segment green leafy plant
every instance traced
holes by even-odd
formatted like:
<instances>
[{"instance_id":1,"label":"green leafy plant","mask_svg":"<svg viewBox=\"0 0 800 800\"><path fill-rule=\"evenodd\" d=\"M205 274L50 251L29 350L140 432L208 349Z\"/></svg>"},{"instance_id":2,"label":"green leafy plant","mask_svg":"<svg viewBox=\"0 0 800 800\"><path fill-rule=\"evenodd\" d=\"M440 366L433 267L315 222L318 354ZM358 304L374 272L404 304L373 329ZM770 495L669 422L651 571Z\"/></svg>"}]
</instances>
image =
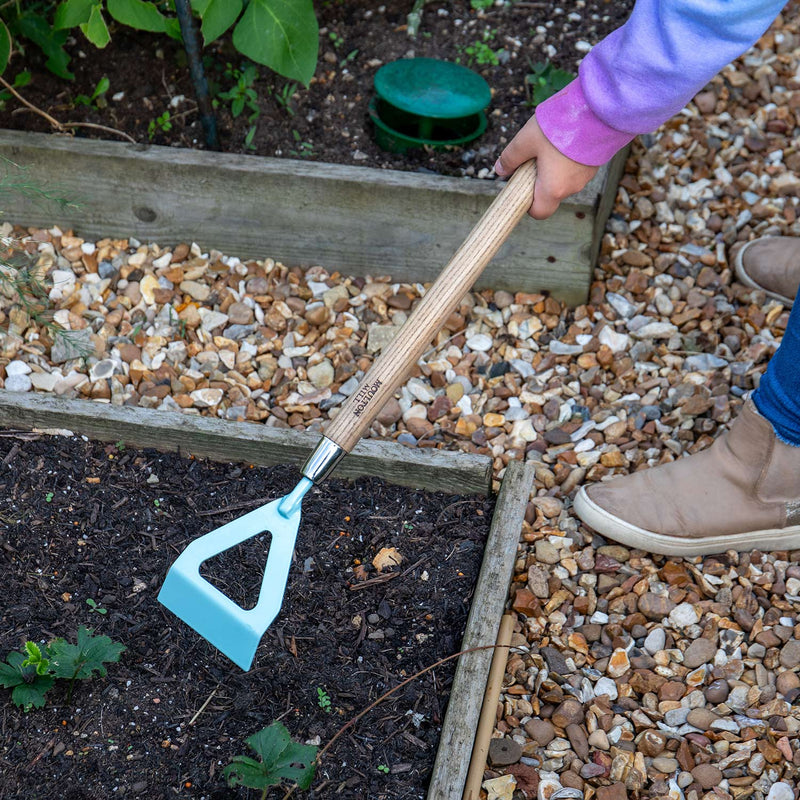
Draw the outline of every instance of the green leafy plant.
<instances>
[{"instance_id":1,"label":"green leafy plant","mask_svg":"<svg viewBox=\"0 0 800 800\"><path fill-rule=\"evenodd\" d=\"M248 746L259 756L260 760L242 755L234 757L231 763L222 772L230 787L240 786L263 790L261 797L264 800L270 787L280 785L289 781L293 782L301 789L308 789L315 775L317 747L313 745L304 745L292 740L288 731L282 723L277 721L246 739Z\"/></svg>"},{"instance_id":2,"label":"green leafy plant","mask_svg":"<svg viewBox=\"0 0 800 800\"><path fill-rule=\"evenodd\" d=\"M280 91L274 92L274 96L277 103L286 111L289 116L294 116L295 112L291 105L292 96L297 89L297 84L294 82L286 82L283 86Z\"/></svg>"},{"instance_id":3,"label":"green leafy plant","mask_svg":"<svg viewBox=\"0 0 800 800\"><path fill-rule=\"evenodd\" d=\"M304 157L313 156L313 144L303 140L300 134L297 130L293 129L292 132L293 138L297 145L295 149L290 149L289 151L290 155Z\"/></svg>"},{"instance_id":4,"label":"green leafy plant","mask_svg":"<svg viewBox=\"0 0 800 800\"><path fill-rule=\"evenodd\" d=\"M308 85L315 71L318 52L318 26L312 0L191 0L192 11L200 20L200 30L206 47L232 28L233 46L244 56L286 77ZM64 48L70 29L79 28L89 42L103 49L111 39L107 18L136 29L181 39L178 19L161 9L170 9L171 4L148 0L61 0L51 20L38 7L23 10L21 2L9 2L0 7L0 75L5 70L12 52L12 40L19 38L32 42L47 55L47 68L67 80L75 77L69 69L70 56Z\"/></svg>"},{"instance_id":5,"label":"green leafy plant","mask_svg":"<svg viewBox=\"0 0 800 800\"><path fill-rule=\"evenodd\" d=\"M470 4L472 9L477 10L483 10L492 7L494 3L494 0L471 0Z\"/></svg>"},{"instance_id":6,"label":"green leafy plant","mask_svg":"<svg viewBox=\"0 0 800 800\"><path fill-rule=\"evenodd\" d=\"M242 69L234 68L229 62L225 71L225 76L236 83L228 90L217 94L218 99L229 102L232 116L239 117L246 108L250 113L248 121L254 121L261 113L256 92L252 87L258 76L257 67L253 64L247 65Z\"/></svg>"},{"instance_id":7,"label":"green leafy plant","mask_svg":"<svg viewBox=\"0 0 800 800\"><path fill-rule=\"evenodd\" d=\"M77 645L70 644L62 638L53 639L44 652L35 642L27 641L22 651L9 653L5 662L0 664L0 686L12 689L12 701L26 712L45 705L47 692L51 689L56 678L69 680L67 702L70 701L75 680L91 678L96 672L101 677L106 675L105 663L118 662L125 647L106 636L94 636L91 630L81 626L77 635Z\"/></svg>"},{"instance_id":8,"label":"green leafy plant","mask_svg":"<svg viewBox=\"0 0 800 800\"><path fill-rule=\"evenodd\" d=\"M319 707L325 712L330 714L332 707L331 699L327 692L321 687L317 687L318 703Z\"/></svg>"},{"instance_id":9,"label":"green leafy plant","mask_svg":"<svg viewBox=\"0 0 800 800\"><path fill-rule=\"evenodd\" d=\"M485 29L480 39L476 40L471 44L460 48L468 63L471 64L498 66L500 62L500 56L503 51L503 48L494 49L491 45L496 36L496 31L489 29Z\"/></svg>"},{"instance_id":10,"label":"green leafy plant","mask_svg":"<svg viewBox=\"0 0 800 800\"><path fill-rule=\"evenodd\" d=\"M148 126L148 137L151 141L155 138L156 133L160 131L165 133L170 131L172 127L170 112L167 110L154 119L149 121Z\"/></svg>"},{"instance_id":11,"label":"green leafy plant","mask_svg":"<svg viewBox=\"0 0 800 800\"><path fill-rule=\"evenodd\" d=\"M118 662L125 647L104 635L95 636L91 629L80 626L77 635L77 644L73 645L60 638L55 639L48 647L48 654L52 665L51 670L55 677L68 680L67 702L70 701L75 681L91 678L95 673L101 678L108 674L104 664Z\"/></svg>"},{"instance_id":12,"label":"green leafy plant","mask_svg":"<svg viewBox=\"0 0 800 800\"><path fill-rule=\"evenodd\" d=\"M571 72L555 67L550 61L531 64L531 73L526 76L525 83L529 97L528 104L534 106L539 104L566 87L576 76Z\"/></svg>"},{"instance_id":13,"label":"green leafy plant","mask_svg":"<svg viewBox=\"0 0 800 800\"><path fill-rule=\"evenodd\" d=\"M390 769L387 765L383 764L379 764L376 768L378 771L384 774L389 774L390 770Z\"/></svg>"},{"instance_id":14,"label":"green leafy plant","mask_svg":"<svg viewBox=\"0 0 800 800\"><path fill-rule=\"evenodd\" d=\"M98 108L104 108L107 104L105 96L110 87L110 80L105 76L98 81L91 96L80 94L75 97L74 102L75 105L83 105Z\"/></svg>"},{"instance_id":15,"label":"green leafy plant","mask_svg":"<svg viewBox=\"0 0 800 800\"><path fill-rule=\"evenodd\" d=\"M46 701L45 696L54 683L54 679L49 670L49 661L43 657L39 646L29 640L25 644L23 652L13 652L9 654L5 663L0 663L0 683L3 687L12 689L12 701L26 712L34 707L39 708L43 707Z\"/></svg>"},{"instance_id":16,"label":"green leafy plant","mask_svg":"<svg viewBox=\"0 0 800 800\"><path fill-rule=\"evenodd\" d=\"M54 497L54 493L52 492L47 492L45 498L46 503L51 503Z\"/></svg>"},{"instance_id":17,"label":"green leafy plant","mask_svg":"<svg viewBox=\"0 0 800 800\"><path fill-rule=\"evenodd\" d=\"M252 123L245 137L245 144L248 149L254 149L252 144L257 128L256 122L261 113L257 93L253 86L258 77L258 68L253 64L247 65L243 69L233 68L229 62L224 73L226 77L236 82L229 90L217 93L214 103L217 104L219 100L227 101L230 105L232 116L235 118L240 116L245 110L249 111L248 122Z\"/></svg>"},{"instance_id":18,"label":"green leafy plant","mask_svg":"<svg viewBox=\"0 0 800 800\"><path fill-rule=\"evenodd\" d=\"M105 615L107 613L107 609L103 608L92 598L87 598L86 603L89 607L92 612L95 612L101 615Z\"/></svg>"}]
</instances>

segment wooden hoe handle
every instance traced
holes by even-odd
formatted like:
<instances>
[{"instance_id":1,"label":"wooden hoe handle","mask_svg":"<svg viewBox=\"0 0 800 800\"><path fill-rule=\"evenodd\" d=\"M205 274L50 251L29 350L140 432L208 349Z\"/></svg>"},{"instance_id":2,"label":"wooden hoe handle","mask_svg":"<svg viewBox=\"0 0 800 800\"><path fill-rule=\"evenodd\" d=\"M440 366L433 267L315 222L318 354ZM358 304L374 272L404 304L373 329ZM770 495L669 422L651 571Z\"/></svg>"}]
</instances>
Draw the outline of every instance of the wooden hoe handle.
<instances>
[{"instance_id":1,"label":"wooden hoe handle","mask_svg":"<svg viewBox=\"0 0 800 800\"><path fill-rule=\"evenodd\" d=\"M327 426L324 435L348 452L357 443L382 408L402 383L441 327L477 279L530 206L536 174L534 161L529 161L517 170L486 211L419 303L393 340L374 363L357 389L343 404L338 414Z\"/></svg>"}]
</instances>

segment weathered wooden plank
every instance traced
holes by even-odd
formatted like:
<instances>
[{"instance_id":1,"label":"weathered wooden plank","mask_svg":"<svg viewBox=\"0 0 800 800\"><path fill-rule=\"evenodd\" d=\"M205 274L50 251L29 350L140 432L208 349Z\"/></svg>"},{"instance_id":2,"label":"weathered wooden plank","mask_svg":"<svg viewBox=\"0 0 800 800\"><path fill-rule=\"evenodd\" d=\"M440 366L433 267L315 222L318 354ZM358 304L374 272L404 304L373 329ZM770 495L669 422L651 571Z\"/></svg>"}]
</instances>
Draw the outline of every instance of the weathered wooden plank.
<instances>
[{"instance_id":1,"label":"weathered wooden plank","mask_svg":"<svg viewBox=\"0 0 800 800\"><path fill-rule=\"evenodd\" d=\"M534 479L534 465L513 461L508 467L502 482L462 644L462 649L495 644L498 628L505 606L523 520ZM461 800L468 771L484 691L492 658L492 649L464 654L459 658L428 792L427 800Z\"/></svg>"},{"instance_id":2,"label":"weathered wooden plank","mask_svg":"<svg viewBox=\"0 0 800 800\"><path fill-rule=\"evenodd\" d=\"M219 461L263 465L283 463L302 464L320 437L314 433L266 427L252 422L235 422L172 412L112 405L83 400L67 399L45 394L23 394L0 390L0 426L23 428L63 428L103 441L121 441L132 446L153 448L165 451L178 451ZM489 494L491 482L492 459L486 456L431 449L411 449L393 442L362 440L337 468L335 476L350 479L364 475L380 477L388 482L430 490L462 494Z\"/></svg>"},{"instance_id":3,"label":"weathered wooden plank","mask_svg":"<svg viewBox=\"0 0 800 800\"><path fill-rule=\"evenodd\" d=\"M2 208L4 219L26 225L61 225L88 237L129 237L171 245L188 240L244 258L272 257L288 264L318 264L350 274L388 274L401 281L432 281L497 193L499 187L493 182L367 168L89 140L53 135L0 130L0 154L27 169L31 179L79 205L71 208L46 207L25 198L15 198L13 206ZM555 215L546 221L523 220L477 284L516 291L549 291L566 302L577 303L586 299L598 242L599 209L606 210L616 187L605 166L585 189L563 204Z\"/></svg>"}]
</instances>

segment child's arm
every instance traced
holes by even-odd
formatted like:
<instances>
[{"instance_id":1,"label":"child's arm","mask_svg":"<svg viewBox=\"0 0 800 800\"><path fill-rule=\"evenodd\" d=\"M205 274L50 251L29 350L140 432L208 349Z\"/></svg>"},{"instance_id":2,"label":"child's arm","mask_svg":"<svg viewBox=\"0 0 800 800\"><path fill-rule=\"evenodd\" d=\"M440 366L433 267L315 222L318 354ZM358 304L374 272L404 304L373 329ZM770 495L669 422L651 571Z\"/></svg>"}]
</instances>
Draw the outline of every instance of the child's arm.
<instances>
[{"instance_id":1,"label":"child's arm","mask_svg":"<svg viewBox=\"0 0 800 800\"><path fill-rule=\"evenodd\" d=\"M785 5L785 0L638 0L628 21L593 48L581 64L578 78L564 90L538 106L535 118L527 123L503 152L495 170L504 177L533 156L539 160L539 178L531 214L541 219L552 214L561 200L583 186L597 170L592 168L604 163L638 134L651 131L678 112L719 70L754 44Z\"/></svg>"}]
</instances>

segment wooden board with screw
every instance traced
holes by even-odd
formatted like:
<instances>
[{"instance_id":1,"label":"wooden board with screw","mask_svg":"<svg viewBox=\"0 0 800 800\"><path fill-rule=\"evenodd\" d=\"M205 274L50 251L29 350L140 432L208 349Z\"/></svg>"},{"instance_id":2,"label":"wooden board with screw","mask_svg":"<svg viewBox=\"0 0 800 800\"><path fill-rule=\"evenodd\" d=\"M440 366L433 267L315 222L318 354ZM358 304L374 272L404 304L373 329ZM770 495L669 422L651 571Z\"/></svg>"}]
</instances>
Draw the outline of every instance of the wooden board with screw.
<instances>
[{"instance_id":1,"label":"wooden board with screw","mask_svg":"<svg viewBox=\"0 0 800 800\"><path fill-rule=\"evenodd\" d=\"M368 168L80 139L56 135L0 130L0 155L27 169L27 177L75 204L62 208L19 197L7 212L7 220L26 225L58 225L85 237L129 237L171 246L189 237L204 248L215 248L242 258L273 258L290 265L320 265L352 275L391 275L395 280L426 283L434 279L499 190L496 182ZM612 203L625 158L624 152L601 170L584 190L565 201L553 217L545 221L522 220L477 285L513 291L546 291L573 305L586 300L602 231Z\"/></svg>"}]
</instances>

